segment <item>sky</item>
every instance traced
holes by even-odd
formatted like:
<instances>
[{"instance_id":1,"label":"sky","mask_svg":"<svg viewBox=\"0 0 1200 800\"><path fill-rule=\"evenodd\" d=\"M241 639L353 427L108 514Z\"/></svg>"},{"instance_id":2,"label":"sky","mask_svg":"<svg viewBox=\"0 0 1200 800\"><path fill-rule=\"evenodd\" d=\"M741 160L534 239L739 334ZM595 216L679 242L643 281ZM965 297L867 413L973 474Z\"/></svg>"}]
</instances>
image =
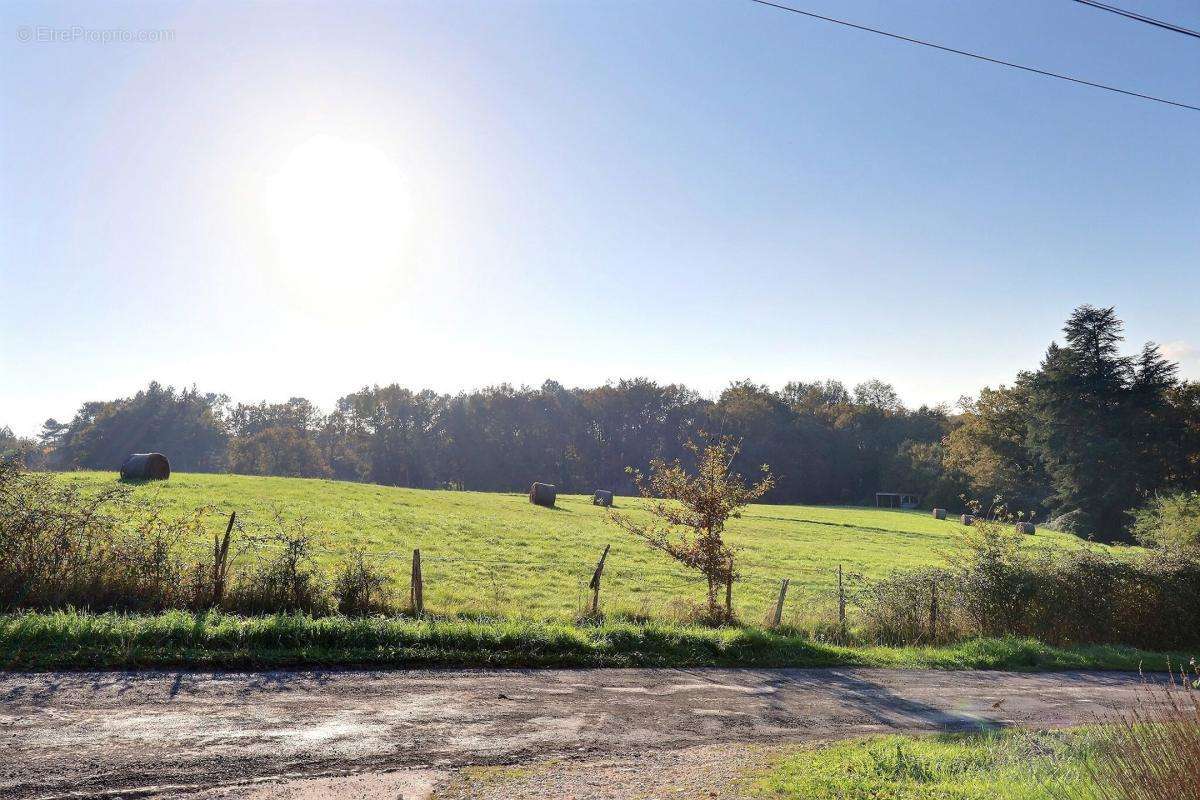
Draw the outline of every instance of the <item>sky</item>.
<instances>
[{"instance_id":1,"label":"sky","mask_svg":"<svg viewBox=\"0 0 1200 800\"><path fill-rule=\"evenodd\" d=\"M1151 339L1180 361L1184 376L1200 377L1200 113L1053 80L863 33L740 0L636 2L5 3L0 13L0 424L31 435L47 417L69 418L82 402L130 395L151 381L225 393L245 403L305 396L325 407L364 385L392 383L451 392L499 383L586 386L633 375L686 384L714 396L732 380L886 379L909 405L949 402L1033 367L1077 304L1116 305L1133 348ZM1052 71L1200 105L1200 41L1064 0L795 0L796 7ZM1193 0L1121 0L1126 8L1200 29L1200 6Z\"/></svg>"}]
</instances>

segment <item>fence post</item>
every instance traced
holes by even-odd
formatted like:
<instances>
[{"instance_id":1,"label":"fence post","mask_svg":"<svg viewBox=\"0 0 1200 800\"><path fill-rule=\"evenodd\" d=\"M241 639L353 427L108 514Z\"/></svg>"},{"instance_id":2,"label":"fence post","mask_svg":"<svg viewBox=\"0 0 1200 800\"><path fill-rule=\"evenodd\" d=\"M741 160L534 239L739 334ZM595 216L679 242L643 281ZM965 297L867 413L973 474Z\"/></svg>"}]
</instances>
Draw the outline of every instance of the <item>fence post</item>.
<instances>
[{"instance_id":1,"label":"fence post","mask_svg":"<svg viewBox=\"0 0 1200 800\"><path fill-rule=\"evenodd\" d=\"M936 636L938 616L938 592L936 578L931 580L930 630L930 634L931 642L936 643Z\"/></svg>"},{"instance_id":2,"label":"fence post","mask_svg":"<svg viewBox=\"0 0 1200 800\"><path fill-rule=\"evenodd\" d=\"M607 555L611 545L606 545L602 554L594 570L589 586L592 591L591 613L596 616L599 612L599 598L601 578Z\"/></svg>"},{"instance_id":3,"label":"fence post","mask_svg":"<svg viewBox=\"0 0 1200 800\"><path fill-rule=\"evenodd\" d=\"M785 577L781 582L780 589L773 616L772 628L777 628L781 623L784 604L787 591L791 580Z\"/></svg>"},{"instance_id":4,"label":"fence post","mask_svg":"<svg viewBox=\"0 0 1200 800\"><path fill-rule=\"evenodd\" d=\"M413 550L412 568L410 590L410 601L414 614L418 616L423 616L423 582L420 551L419 548Z\"/></svg>"},{"instance_id":5,"label":"fence post","mask_svg":"<svg viewBox=\"0 0 1200 800\"><path fill-rule=\"evenodd\" d=\"M846 608L844 587L843 574L843 567L840 563L838 566L838 606L839 624L840 632L843 643L846 641Z\"/></svg>"},{"instance_id":6,"label":"fence post","mask_svg":"<svg viewBox=\"0 0 1200 800\"><path fill-rule=\"evenodd\" d=\"M231 533L236 521L236 510L230 514L223 540L218 540L214 534L213 594L212 601L212 606L219 606L223 599L227 572L228 554L231 537Z\"/></svg>"}]
</instances>

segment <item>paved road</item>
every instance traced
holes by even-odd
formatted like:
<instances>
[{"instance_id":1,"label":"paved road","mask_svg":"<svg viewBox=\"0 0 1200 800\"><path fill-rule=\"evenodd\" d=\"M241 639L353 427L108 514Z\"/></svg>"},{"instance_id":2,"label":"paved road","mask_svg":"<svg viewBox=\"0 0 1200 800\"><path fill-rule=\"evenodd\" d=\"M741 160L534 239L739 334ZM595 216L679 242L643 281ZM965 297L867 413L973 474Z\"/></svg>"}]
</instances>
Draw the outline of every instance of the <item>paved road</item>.
<instances>
[{"instance_id":1,"label":"paved road","mask_svg":"<svg viewBox=\"0 0 1200 800\"><path fill-rule=\"evenodd\" d=\"M410 775L439 774L463 765L508 764L547 758L597 758L723 742L799 741L889 731L962 730L989 724L1058 726L1090 721L1097 713L1131 706L1141 679L1129 673L1020 673L870 670L634 669L612 670L199 673L190 672L0 673L0 798L174 796L199 787L231 786L278 776L308 777L412 769Z\"/></svg>"}]
</instances>

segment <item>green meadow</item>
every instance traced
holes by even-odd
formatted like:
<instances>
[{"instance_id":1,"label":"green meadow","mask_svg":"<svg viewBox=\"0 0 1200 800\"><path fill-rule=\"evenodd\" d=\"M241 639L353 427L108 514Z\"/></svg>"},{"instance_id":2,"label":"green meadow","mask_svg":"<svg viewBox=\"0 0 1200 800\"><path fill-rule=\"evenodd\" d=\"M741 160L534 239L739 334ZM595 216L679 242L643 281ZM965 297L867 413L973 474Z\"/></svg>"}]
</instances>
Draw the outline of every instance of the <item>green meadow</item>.
<instances>
[{"instance_id":1,"label":"green meadow","mask_svg":"<svg viewBox=\"0 0 1200 800\"><path fill-rule=\"evenodd\" d=\"M589 577L604 546L612 546L603 575L602 609L636 617L669 618L686 603L702 600L704 583L661 553L653 552L609 521L607 510L592 505L589 497L560 495L555 509L532 506L523 494L420 490L333 481L232 475L176 473L166 482L136 485L136 495L161 504L167 514L183 513L199 506L213 507L206 526L215 532L229 512L236 511L250 536L269 526L276 510L288 519L304 518L319 538L319 559L330 564L359 548L396 577L397 588L406 594L412 549L421 548L427 609L436 613L562 619L574 615L585 603ZM744 579L735 585L734 606L744 622L759 623L775 600L781 578L791 579L784 620L796 622L833 610L836 600L837 570L841 564L851 590L858 580L925 565L943 564L952 559L963 528L956 520L937 521L926 512L840 507L754 505L728 527L728 539L739 549L738 568ZM1028 539L1029 547L1085 547L1075 536L1040 530ZM60 478L101 488L117 480L113 472L65 472ZM618 497L616 510L636 516L644 513L639 499Z\"/></svg>"}]
</instances>

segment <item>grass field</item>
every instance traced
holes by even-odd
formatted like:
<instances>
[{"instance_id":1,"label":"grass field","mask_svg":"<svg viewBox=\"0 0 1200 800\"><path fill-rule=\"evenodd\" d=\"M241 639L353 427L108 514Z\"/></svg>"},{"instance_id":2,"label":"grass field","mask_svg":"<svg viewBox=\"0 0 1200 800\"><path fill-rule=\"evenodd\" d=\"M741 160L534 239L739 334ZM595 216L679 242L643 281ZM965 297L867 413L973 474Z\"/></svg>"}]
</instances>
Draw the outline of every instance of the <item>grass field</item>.
<instances>
[{"instance_id":1,"label":"grass field","mask_svg":"<svg viewBox=\"0 0 1200 800\"><path fill-rule=\"evenodd\" d=\"M1065 731L1007 731L921 737L889 736L847 741L819 747L802 748L780 760L773 770L756 782L751 794L769 800L877 800L883 798L898 800L1036 800L1055 796L1088 797L1091 785L1085 766L1103 744L1099 731L1080 729Z\"/></svg>"},{"instance_id":2,"label":"grass field","mask_svg":"<svg viewBox=\"0 0 1200 800\"><path fill-rule=\"evenodd\" d=\"M604 575L602 602L605 611L645 617L666 617L681 598L698 602L703 597L703 581L607 522L607 512L582 496L560 496L557 509L532 506L522 494L417 490L321 480L175 473L168 482L138 485L137 494L163 503L171 514L210 504L226 514L234 510L251 526L268 522L276 508L288 517L307 517L313 530L321 531L323 559L330 562L360 547L395 574L400 588L406 592L412 548L422 549L427 608L435 612L565 619L584 605L588 578L605 544L612 546ZM780 578L792 579L784 620L795 620L834 606L837 565L849 575L882 576L893 570L947 562L962 528L957 521L937 521L926 512L834 507L755 505L729 526L728 539L740 549L738 566L745 579L735 587L735 607L744 622L760 622L775 599ZM1081 547L1083 542L1071 535L1040 530L1029 539L1030 547ZM115 473L66 473L60 478L97 486L113 484ZM618 498L620 510L640 514L638 499Z\"/></svg>"}]
</instances>

